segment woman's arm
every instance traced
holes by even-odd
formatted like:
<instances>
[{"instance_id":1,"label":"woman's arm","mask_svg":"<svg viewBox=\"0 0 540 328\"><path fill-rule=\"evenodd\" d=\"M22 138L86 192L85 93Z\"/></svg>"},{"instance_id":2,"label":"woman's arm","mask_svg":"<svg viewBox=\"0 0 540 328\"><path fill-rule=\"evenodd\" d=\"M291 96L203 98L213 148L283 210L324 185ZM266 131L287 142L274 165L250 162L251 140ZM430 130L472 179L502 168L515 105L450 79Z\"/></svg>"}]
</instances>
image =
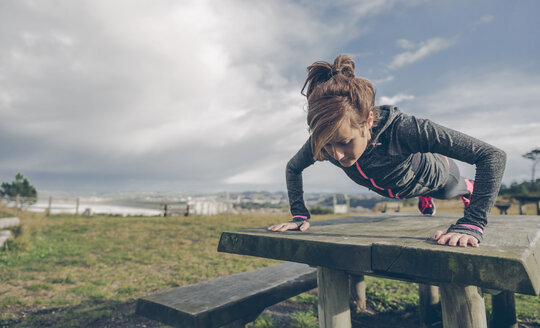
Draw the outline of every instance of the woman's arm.
<instances>
[{"instance_id":1,"label":"woman's arm","mask_svg":"<svg viewBox=\"0 0 540 328\"><path fill-rule=\"evenodd\" d=\"M487 218L496 200L498 194L504 171L506 160L505 152L489 144L460 132L445 127L424 119L418 119L412 116L403 115L399 124L399 128L395 130L399 139L413 152L428 152L441 154L467 163L476 165L476 171L474 181L474 191L472 195L470 205L465 208L464 216L448 229L447 233L464 233L476 237L478 241L482 241L482 232L487 223Z\"/></svg>"},{"instance_id":2,"label":"woman's arm","mask_svg":"<svg viewBox=\"0 0 540 328\"><path fill-rule=\"evenodd\" d=\"M269 227L268 229L274 231L283 231L293 229L299 229L303 231L309 227L309 222L310 214L305 205L303 197L303 190L302 171L306 168L314 163L313 154L311 148L311 138L309 138L299 151L288 161L286 168L286 180L291 213L293 217L293 222L289 222Z\"/></svg>"}]
</instances>

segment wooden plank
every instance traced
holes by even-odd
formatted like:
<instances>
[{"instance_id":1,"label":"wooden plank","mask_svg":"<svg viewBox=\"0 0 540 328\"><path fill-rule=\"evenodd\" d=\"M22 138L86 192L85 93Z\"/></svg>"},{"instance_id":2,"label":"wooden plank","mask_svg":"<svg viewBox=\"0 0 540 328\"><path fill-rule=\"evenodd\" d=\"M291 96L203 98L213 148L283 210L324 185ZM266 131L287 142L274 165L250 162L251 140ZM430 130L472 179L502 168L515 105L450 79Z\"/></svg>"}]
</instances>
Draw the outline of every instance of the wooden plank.
<instances>
[{"instance_id":1,"label":"wooden plank","mask_svg":"<svg viewBox=\"0 0 540 328\"><path fill-rule=\"evenodd\" d=\"M504 292L504 291L492 296L493 323L493 328L518 328L515 306L515 298L514 293L510 292Z\"/></svg>"},{"instance_id":2,"label":"wooden plank","mask_svg":"<svg viewBox=\"0 0 540 328\"><path fill-rule=\"evenodd\" d=\"M323 267L317 267L318 296L318 306L319 328L351 328L351 320L349 302L349 276L346 272Z\"/></svg>"},{"instance_id":3,"label":"wooden plank","mask_svg":"<svg viewBox=\"0 0 540 328\"><path fill-rule=\"evenodd\" d=\"M487 323L484 299L478 287L474 286L463 286L455 284L441 284L440 289L440 294L442 311L443 327L476 328L487 328Z\"/></svg>"},{"instance_id":4,"label":"wooden plank","mask_svg":"<svg viewBox=\"0 0 540 328\"><path fill-rule=\"evenodd\" d=\"M363 274L350 274L349 279L351 299L351 303L355 313L359 313L367 311L366 287L365 278Z\"/></svg>"},{"instance_id":5,"label":"wooden plank","mask_svg":"<svg viewBox=\"0 0 540 328\"><path fill-rule=\"evenodd\" d=\"M282 232L267 231L265 227L223 233L220 242L218 250L227 252L299 262L353 272L358 272L431 284L448 283L472 284L480 287L536 295L540 294L540 229L537 216L491 216L484 235L484 240L478 248L439 246L433 239L434 231L446 229L460 217L456 215L442 215L434 217L406 214L380 214L312 222L311 228L305 232L292 231Z\"/></svg>"},{"instance_id":6,"label":"wooden plank","mask_svg":"<svg viewBox=\"0 0 540 328\"><path fill-rule=\"evenodd\" d=\"M418 284L419 290L418 289L419 297L419 304L420 320L425 327L429 327L434 323L440 320L439 312L438 309L440 305L439 296L439 289L437 286L422 284Z\"/></svg>"},{"instance_id":7,"label":"wooden plank","mask_svg":"<svg viewBox=\"0 0 540 328\"><path fill-rule=\"evenodd\" d=\"M316 269L303 264L293 263L284 263L252 271L231 275L191 285L173 289L143 298L138 300L136 313L167 324L178 327L218 327L235 322L246 318L251 319L269 306L316 287Z\"/></svg>"},{"instance_id":8,"label":"wooden plank","mask_svg":"<svg viewBox=\"0 0 540 328\"><path fill-rule=\"evenodd\" d=\"M436 284L443 283L456 283L464 285L474 285L497 290L503 290L533 295L538 295L540 291L540 232L538 224L538 219L533 216L522 217L516 216L496 216L490 218L490 225L486 228L484 242L477 248L450 247L439 245L429 237L422 240L414 239L405 239L389 242L381 242L373 244L372 256L373 260L373 270L376 274L390 277L405 278L413 281ZM411 220L409 224L414 225L420 224L420 220Z\"/></svg>"},{"instance_id":9,"label":"wooden plank","mask_svg":"<svg viewBox=\"0 0 540 328\"><path fill-rule=\"evenodd\" d=\"M0 221L0 229L3 229L11 227L20 225L20 221L19 218L15 217L10 217L12 218L1 218Z\"/></svg>"}]
</instances>

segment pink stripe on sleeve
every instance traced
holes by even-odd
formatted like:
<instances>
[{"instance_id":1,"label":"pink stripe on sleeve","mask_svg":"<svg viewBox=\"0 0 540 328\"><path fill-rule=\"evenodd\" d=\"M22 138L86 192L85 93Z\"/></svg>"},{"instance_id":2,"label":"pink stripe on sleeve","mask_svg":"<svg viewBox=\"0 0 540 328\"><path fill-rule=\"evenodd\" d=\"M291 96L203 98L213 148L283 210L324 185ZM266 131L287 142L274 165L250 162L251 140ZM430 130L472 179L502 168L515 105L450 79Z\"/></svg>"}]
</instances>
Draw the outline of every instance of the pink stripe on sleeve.
<instances>
[{"instance_id":1,"label":"pink stripe on sleeve","mask_svg":"<svg viewBox=\"0 0 540 328\"><path fill-rule=\"evenodd\" d=\"M459 224L459 226L463 226L466 227L471 228L480 232L483 233L483 229L479 227L473 225L465 224Z\"/></svg>"},{"instance_id":2,"label":"pink stripe on sleeve","mask_svg":"<svg viewBox=\"0 0 540 328\"><path fill-rule=\"evenodd\" d=\"M308 216L296 215L292 217L295 218L300 218L305 220L309 219L306 217Z\"/></svg>"}]
</instances>

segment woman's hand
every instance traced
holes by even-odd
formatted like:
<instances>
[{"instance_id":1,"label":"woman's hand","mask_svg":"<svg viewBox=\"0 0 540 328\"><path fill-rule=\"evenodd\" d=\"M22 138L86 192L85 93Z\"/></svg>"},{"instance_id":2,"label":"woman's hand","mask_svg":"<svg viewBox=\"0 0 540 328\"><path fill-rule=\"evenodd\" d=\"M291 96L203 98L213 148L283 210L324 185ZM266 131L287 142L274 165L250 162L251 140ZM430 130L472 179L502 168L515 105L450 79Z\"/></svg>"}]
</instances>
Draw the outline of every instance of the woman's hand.
<instances>
[{"instance_id":1,"label":"woman's hand","mask_svg":"<svg viewBox=\"0 0 540 328\"><path fill-rule=\"evenodd\" d=\"M459 233L452 232L448 233L445 231L437 231L434 238L439 245L444 245L448 242L448 246L458 246L465 247L469 244L473 247L478 247L479 244L477 238L470 235Z\"/></svg>"},{"instance_id":2,"label":"woman's hand","mask_svg":"<svg viewBox=\"0 0 540 328\"><path fill-rule=\"evenodd\" d=\"M273 225L267 228L267 230L272 231L277 231L281 232L289 230L295 230L306 231L310 226L310 225L309 221L305 221L303 222L287 222L275 225ZM298 225L301 223L302 223L299 227Z\"/></svg>"}]
</instances>

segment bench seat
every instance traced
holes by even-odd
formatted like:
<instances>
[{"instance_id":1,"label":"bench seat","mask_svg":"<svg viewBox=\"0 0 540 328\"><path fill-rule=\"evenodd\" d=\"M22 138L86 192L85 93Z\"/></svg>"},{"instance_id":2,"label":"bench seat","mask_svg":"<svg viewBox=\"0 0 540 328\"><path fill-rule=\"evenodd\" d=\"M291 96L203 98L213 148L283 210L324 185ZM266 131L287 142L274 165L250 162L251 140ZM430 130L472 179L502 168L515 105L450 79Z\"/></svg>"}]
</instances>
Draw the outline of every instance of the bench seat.
<instances>
[{"instance_id":1,"label":"bench seat","mask_svg":"<svg viewBox=\"0 0 540 328\"><path fill-rule=\"evenodd\" d=\"M187 286L176 288L139 299L137 304L136 313L154 320L176 327L220 327L228 325L243 324L253 320L267 307L309 290L317 287L316 269L303 264L288 262L248 272L240 273L214 279Z\"/></svg>"}]
</instances>

